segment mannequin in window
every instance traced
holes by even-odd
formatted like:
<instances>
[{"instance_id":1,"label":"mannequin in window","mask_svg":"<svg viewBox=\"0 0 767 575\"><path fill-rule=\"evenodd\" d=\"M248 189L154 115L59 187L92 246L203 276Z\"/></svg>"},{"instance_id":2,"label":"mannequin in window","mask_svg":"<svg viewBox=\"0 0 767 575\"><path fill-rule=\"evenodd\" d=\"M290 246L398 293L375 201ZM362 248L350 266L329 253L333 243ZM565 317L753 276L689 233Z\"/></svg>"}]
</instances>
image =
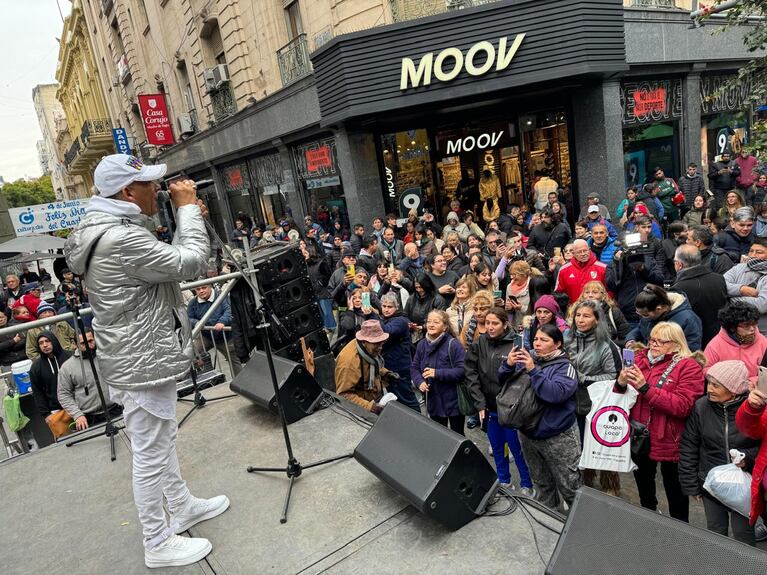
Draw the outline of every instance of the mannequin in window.
<instances>
[{"instance_id":1,"label":"mannequin in window","mask_svg":"<svg viewBox=\"0 0 767 575\"><path fill-rule=\"evenodd\" d=\"M479 200L477 190L477 182L465 167L461 171L462 176L457 185L455 192L455 197L460 201L462 209L471 211L475 210Z\"/></svg>"},{"instance_id":2,"label":"mannequin in window","mask_svg":"<svg viewBox=\"0 0 767 575\"><path fill-rule=\"evenodd\" d=\"M500 215L500 208L499 201L501 197L501 188L499 178L490 170L485 168L479 183L480 199L483 203L483 218L485 222L498 219Z\"/></svg>"}]
</instances>

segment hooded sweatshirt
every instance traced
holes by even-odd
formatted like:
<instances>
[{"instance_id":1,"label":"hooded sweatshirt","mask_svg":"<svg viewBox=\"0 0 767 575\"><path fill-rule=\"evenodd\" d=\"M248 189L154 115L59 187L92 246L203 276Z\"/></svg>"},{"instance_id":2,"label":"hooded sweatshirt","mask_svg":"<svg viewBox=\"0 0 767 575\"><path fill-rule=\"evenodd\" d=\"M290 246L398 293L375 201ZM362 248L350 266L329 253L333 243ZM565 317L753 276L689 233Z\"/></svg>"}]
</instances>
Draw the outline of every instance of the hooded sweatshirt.
<instances>
[{"instance_id":1,"label":"hooded sweatshirt","mask_svg":"<svg viewBox=\"0 0 767 575\"><path fill-rule=\"evenodd\" d=\"M58 376L59 368L72 355L62 348L57 338L49 331L44 331L37 336L36 344L40 357L33 363L29 373L36 406L40 415L44 418L50 415L52 411L61 409L57 396ZM40 349L40 341L43 337L47 338L53 343L53 350L50 356L43 355Z\"/></svg>"},{"instance_id":2,"label":"hooded sweatshirt","mask_svg":"<svg viewBox=\"0 0 767 575\"><path fill-rule=\"evenodd\" d=\"M686 337L689 349L693 351L701 350L702 334L702 326L700 318L694 313L685 295L668 291L667 295L671 303L671 309L666 315L655 320L647 318L641 318L639 324L628 333L626 341L636 341L646 344L653 328L660 322L674 322L681 327Z\"/></svg>"},{"instance_id":3,"label":"hooded sweatshirt","mask_svg":"<svg viewBox=\"0 0 767 575\"><path fill-rule=\"evenodd\" d=\"M466 242L471 232L465 223L461 222L456 212L452 211L448 213L446 220L448 223L443 229L443 239L447 241L449 233L453 232L457 233L462 242Z\"/></svg>"}]
</instances>

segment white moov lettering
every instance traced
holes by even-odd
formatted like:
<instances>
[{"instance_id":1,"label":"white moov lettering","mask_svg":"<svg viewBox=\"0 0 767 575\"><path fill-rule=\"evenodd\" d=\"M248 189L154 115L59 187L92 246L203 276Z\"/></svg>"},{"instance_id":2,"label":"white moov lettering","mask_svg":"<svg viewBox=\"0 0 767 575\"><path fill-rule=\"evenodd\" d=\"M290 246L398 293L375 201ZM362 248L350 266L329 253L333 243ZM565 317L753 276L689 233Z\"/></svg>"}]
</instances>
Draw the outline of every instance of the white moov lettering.
<instances>
[{"instance_id":1,"label":"white moov lettering","mask_svg":"<svg viewBox=\"0 0 767 575\"><path fill-rule=\"evenodd\" d=\"M525 37L524 33L517 35L508 51L506 50L507 42L507 38L504 37L499 40L497 64L496 67L496 71L505 70L510 64L513 58Z\"/></svg>"},{"instance_id":2,"label":"white moov lettering","mask_svg":"<svg viewBox=\"0 0 767 575\"><path fill-rule=\"evenodd\" d=\"M401 80L400 89L403 90L407 88L409 83L411 87L416 87L423 83L423 85L429 85L431 82L431 78L433 59L433 53L428 53L423 56L419 62L417 69L415 63L411 58L403 58L401 68Z\"/></svg>"},{"instance_id":3,"label":"white moov lettering","mask_svg":"<svg viewBox=\"0 0 767 575\"><path fill-rule=\"evenodd\" d=\"M479 76L489 71L493 66L495 58L495 49L491 43L487 41L483 41L476 44L469 49L466 55L465 62L465 68L468 73L473 76ZM486 53L486 62L477 68L474 63L475 56L481 51Z\"/></svg>"},{"instance_id":4,"label":"white moov lettering","mask_svg":"<svg viewBox=\"0 0 767 575\"><path fill-rule=\"evenodd\" d=\"M463 68L463 53L457 48L447 48L438 54L434 62L434 74L435 78L441 81L450 81L457 77ZM443 65L446 59L453 58L454 60L454 64L453 69L448 72L443 71Z\"/></svg>"},{"instance_id":5,"label":"white moov lettering","mask_svg":"<svg viewBox=\"0 0 767 575\"><path fill-rule=\"evenodd\" d=\"M464 69L470 76L480 76L493 70L502 71L508 68L525 38L525 33L516 35L510 46L507 37L503 37L498 40L498 46L497 50L490 41L481 41L473 45L467 50L465 55L459 48L453 47L446 48L435 55L431 52L424 55L418 60L418 65L412 58L402 58L401 63L401 74L400 89L404 90L410 87L429 86L433 77L437 80L445 82L457 78ZM481 61L483 53L486 61L479 65L475 64L477 60Z\"/></svg>"},{"instance_id":6,"label":"white moov lettering","mask_svg":"<svg viewBox=\"0 0 767 575\"><path fill-rule=\"evenodd\" d=\"M495 147L498 143L503 135L503 130L495 133L484 133L478 136L468 136L447 142L446 151L448 155L474 150L475 148L484 149ZM492 155L490 153L491 163L495 163Z\"/></svg>"}]
</instances>

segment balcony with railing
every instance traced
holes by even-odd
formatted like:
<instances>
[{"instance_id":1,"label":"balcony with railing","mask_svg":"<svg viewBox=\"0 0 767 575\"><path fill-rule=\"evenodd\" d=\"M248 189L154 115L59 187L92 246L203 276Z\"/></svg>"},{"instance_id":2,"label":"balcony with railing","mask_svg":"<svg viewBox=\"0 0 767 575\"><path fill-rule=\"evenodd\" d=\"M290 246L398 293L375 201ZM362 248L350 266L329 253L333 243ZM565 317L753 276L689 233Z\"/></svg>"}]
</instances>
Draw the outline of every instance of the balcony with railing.
<instances>
[{"instance_id":1,"label":"balcony with railing","mask_svg":"<svg viewBox=\"0 0 767 575\"><path fill-rule=\"evenodd\" d=\"M307 39L305 34L301 34L277 51L277 57L283 86L285 87L308 75L312 72Z\"/></svg>"},{"instance_id":2,"label":"balcony with railing","mask_svg":"<svg viewBox=\"0 0 767 575\"><path fill-rule=\"evenodd\" d=\"M624 7L652 9L673 9L691 11L697 8L699 3L697 0L623 0Z\"/></svg>"},{"instance_id":3,"label":"balcony with railing","mask_svg":"<svg viewBox=\"0 0 767 575\"><path fill-rule=\"evenodd\" d=\"M237 110L236 102L233 91L228 82L210 93L213 115L216 123L235 114Z\"/></svg>"},{"instance_id":4,"label":"balcony with railing","mask_svg":"<svg viewBox=\"0 0 767 575\"><path fill-rule=\"evenodd\" d=\"M92 163L98 160L105 154L114 152L114 142L112 136L112 124L110 119L92 119L84 122L81 128L80 136L74 140L69 149L65 154L65 164L70 175L84 174L90 171Z\"/></svg>"},{"instance_id":5,"label":"balcony with railing","mask_svg":"<svg viewBox=\"0 0 767 575\"><path fill-rule=\"evenodd\" d=\"M391 11L395 22L406 21L433 15L497 2L498 0L389 0Z\"/></svg>"}]
</instances>

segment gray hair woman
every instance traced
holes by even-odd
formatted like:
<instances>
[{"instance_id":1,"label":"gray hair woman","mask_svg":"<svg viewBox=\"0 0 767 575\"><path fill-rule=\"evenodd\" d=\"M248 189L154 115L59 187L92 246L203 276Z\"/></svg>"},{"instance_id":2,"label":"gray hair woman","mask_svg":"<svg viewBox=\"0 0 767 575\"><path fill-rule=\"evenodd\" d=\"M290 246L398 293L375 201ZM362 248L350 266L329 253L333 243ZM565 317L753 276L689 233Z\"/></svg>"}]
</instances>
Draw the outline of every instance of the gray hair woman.
<instances>
[{"instance_id":1,"label":"gray hair woman","mask_svg":"<svg viewBox=\"0 0 767 575\"><path fill-rule=\"evenodd\" d=\"M413 390L410 373L411 355L411 344L409 324L409 318L401 311L398 297L392 293L385 293L381 298L382 317L380 319L383 330L390 336L383 346L382 354L385 366L391 371L395 372L400 376L398 381L390 381L387 385L388 390L395 394L400 403L420 412L419 403Z\"/></svg>"}]
</instances>

